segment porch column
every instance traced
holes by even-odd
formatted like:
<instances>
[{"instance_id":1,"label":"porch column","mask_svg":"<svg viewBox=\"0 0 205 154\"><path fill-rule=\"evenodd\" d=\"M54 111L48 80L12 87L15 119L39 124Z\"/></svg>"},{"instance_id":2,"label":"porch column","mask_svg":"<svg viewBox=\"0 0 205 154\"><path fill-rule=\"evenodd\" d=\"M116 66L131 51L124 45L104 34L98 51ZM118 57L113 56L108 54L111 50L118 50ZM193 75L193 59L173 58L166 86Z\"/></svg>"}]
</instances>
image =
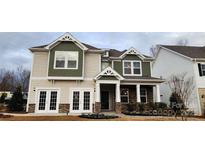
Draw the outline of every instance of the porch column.
<instances>
[{"instance_id":1,"label":"porch column","mask_svg":"<svg viewBox=\"0 0 205 154\"><path fill-rule=\"evenodd\" d=\"M96 93L95 91L96 96L96 100L94 101L99 102L100 102L100 84L98 83L96 83Z\"/></svg>"},{"instance_id":2,"label":"porch column","mask_svg":"<svg viewBox=\"0 0 205 154\"><path fill-rule=\"evenodd\" d=\"M156 85L156 102L161 102L160 93L160 89L159 85Z\"/></svg>"},{"instance_id":3,"label":"porch column","mask_svg":"<svg viewBox=\"0 0 205 154\"><path fill-rule=\"evenodd\" d=\"M120 83L117 83L116 86L116 102L119 102L117 103L121 102L120 89Z\"/></svg>"},{"instance_id":4,"label":"porch column","mask_svg":"<svg viewBox=\"0 0 205 154\"><path fill-rule=\"evenodd\" d=\"M140 91L140 84L138 84L136 85L136 89L137 101L138 103L141 102Z\"/></svg>"}]
</instances>

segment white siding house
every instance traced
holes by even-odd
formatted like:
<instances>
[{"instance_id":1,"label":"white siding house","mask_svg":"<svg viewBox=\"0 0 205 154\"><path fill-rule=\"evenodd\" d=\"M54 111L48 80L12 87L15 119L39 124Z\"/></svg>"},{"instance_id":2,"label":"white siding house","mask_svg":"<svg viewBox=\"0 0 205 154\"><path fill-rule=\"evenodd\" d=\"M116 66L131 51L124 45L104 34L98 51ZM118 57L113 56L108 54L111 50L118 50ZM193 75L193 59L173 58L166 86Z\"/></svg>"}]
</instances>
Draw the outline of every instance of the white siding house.
<instances>
[{"instance_id":1,"label":"white siding house","mask_svg":"<svg viewBox=\"0 0 205 154\"><path fill-rule=\"evenodd\" d=\"M204 107L203 107L205 103L200 99L201 95L205 95L205 78L204 76L200 76L199 70L198 63L202 64L203 62L202 58L205 58L205 57L196 57L201 55L202 50L204 50L204 54L205 52L204 47L194 47L172 46L167 46L159 45L155 61L153 64L153 75L157 77L161 77L167 81L169 80L169 79L172 75L176 75L184 73L187 73L187 77L193 77L195 86L191 95L188 101L189 107L192 110L198 115L204 114ZM160 91L161 89L161 98L162 102L165 102L169 104L169 99L171 95L171 91L168 84L166 82L161 85ZM204 94L199 93L201 90Z\"/></svg>"}]
</instances>

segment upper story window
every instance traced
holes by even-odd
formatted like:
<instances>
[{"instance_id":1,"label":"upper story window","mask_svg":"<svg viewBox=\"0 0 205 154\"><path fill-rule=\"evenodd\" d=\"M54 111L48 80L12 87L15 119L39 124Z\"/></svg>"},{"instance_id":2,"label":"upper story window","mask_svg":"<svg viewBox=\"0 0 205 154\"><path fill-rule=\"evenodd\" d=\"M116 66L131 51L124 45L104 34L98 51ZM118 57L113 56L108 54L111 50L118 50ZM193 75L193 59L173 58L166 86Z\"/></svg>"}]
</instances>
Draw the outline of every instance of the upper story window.
<instances>
[{"instance_id":1,"label":"upper story window","mask_svg":"<svg viewBox=\"0 0 205 154\"><path fill-rule=\"evenodd\" d=\"M56 51L55 54L55 61L54 68L57 69L78 69L78 52L74 51Z\"/></svg>"},{"instance_id":2,"label":"upper story window","mask_svg":"<svg viewBox=\"0 0 205 154\"><path fill-rule=\"evenodd\" d=\"M140 76L142 74L141 67L141 61L124 61L123 64L123 72L124 70L123 74L125 75L138 76Z\"/></svg>"}]
</instances>

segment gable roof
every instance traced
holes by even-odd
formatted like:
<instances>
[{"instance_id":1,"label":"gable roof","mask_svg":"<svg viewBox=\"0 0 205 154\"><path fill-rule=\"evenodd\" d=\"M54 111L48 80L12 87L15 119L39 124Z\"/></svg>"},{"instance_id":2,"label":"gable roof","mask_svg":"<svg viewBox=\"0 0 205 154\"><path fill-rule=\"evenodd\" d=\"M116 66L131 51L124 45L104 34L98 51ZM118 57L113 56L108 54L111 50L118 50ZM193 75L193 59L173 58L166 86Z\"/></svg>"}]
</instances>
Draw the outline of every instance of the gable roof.
<instances>
[{"instance_id":1,"label":"gable roof","mask_svg":"<svg viewBox=\"0 0 205 154\"><path fill-rule=\"evenodd\" d=\"M160 45L160 46L171 50L183 55L188 57L191 58L205 58L205 47L203 46L204 47L190 46L182 46L166 45Z\"/></svg>"},{"instance_id":2,"label":"gable roof","mask_svg":"<svg viewBox=\"0 0 205 154\"><path fill-rule=\"evenodd\" d=\"M106 68L95 77L94 79L97 80L102 76L113 76L120 80L123 80L124 78L112 68L110 67L108 67Z\"/></svg>"}]
</instances>

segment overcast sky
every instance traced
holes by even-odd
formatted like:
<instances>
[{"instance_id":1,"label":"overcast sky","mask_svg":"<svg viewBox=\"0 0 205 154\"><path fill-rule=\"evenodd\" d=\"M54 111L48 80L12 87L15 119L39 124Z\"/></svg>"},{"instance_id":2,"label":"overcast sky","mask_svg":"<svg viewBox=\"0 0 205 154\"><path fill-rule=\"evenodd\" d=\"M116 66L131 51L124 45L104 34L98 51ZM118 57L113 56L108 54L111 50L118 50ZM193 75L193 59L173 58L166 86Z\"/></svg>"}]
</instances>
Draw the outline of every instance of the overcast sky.
<instances>
[{"instance_id":1,"label":"overcast sky","mask_svg":"<svg viewBox=\"0 0 205 154\"><path fill-rule=\"evenodd\" d=\"M145 54L149 55L149 50L152 45L161 44L168 44L172 45L176 44L181 40L188 40L188 45L201 46L205 46L205 33L154 33L150 32L132 33L93 33L85 32L87 33L81 32L75 32L71 34L76 38L82 42L101 48L112 48L116 49L121 50L127 49L131 47L134 47L141 52ZM13 69L21 65L29 69L30 69L32 57L30 52L29 52L28 48L35 46L47 44L51 42L64 33L60 32L53 33L55 32L45 33L36 33L26 32L28 33L22 32L13 33L0 32L0 55L1 53L0 62L0 68L8 68Z\"/></svg>"}]
</instances>

